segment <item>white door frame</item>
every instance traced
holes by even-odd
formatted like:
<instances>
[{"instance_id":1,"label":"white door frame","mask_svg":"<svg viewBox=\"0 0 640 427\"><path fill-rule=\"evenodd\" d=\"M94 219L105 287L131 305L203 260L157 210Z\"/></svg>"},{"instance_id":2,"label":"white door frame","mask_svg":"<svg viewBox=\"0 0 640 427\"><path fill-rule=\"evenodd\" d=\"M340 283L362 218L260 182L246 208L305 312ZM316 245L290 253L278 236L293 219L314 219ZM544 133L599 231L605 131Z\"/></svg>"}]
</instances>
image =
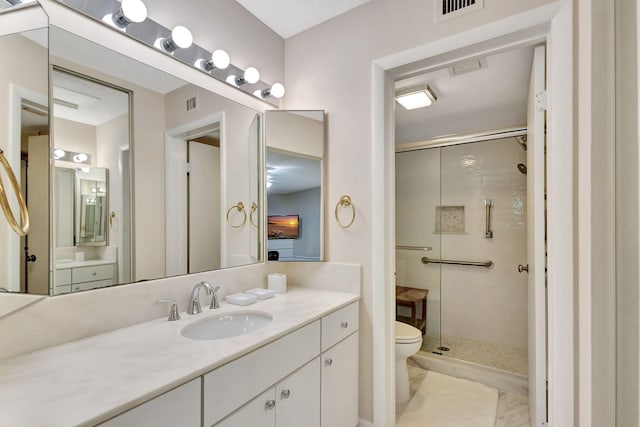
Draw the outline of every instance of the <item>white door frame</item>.
<instances>
[{"instance_id":1,"label":"white door frame","mask_svg":"<svg viewBox=\"0 0 640 427\"><path fill-rule=\"evenodd\" d=\"M430 67L482 52L508 48L538 39L547 43L548 53L549 92L547 173L548 187L548 227L549 305L548 312L549 360L549 425L564 426L574 425L574 314L573 191L573 48L573 10L571 2L562 0L374 61L372 67L372 171L372 242L373 293L372 312L373 340L374 426L379 427L395 425L395 394L394 308L395 291L389 284L395 282L394 152L393 77L399 67L425 60L430 61Z\"/></svg>"},{"instance_id":2,"label":"white door frame","mask_svg":"<svg viewBox=\"0 0 640 427\"><path fill-rule=\"evenodd\" d=\"M225 112L219 112L166 131L165 136L165 177L166 204L165 208L166 220L166 255L165 268L168 276L187 273L187 243L186 234L188 220L186 202L186 140L196 138L203 135L192 132L218 122L220 129L220 145L224 148L225 136ZM226 205L226 157L223 150L221 154L221 163L220 167L221 177L220 185L221 211ZM221 226L221 248L226 247L226 228ZM226 265L226 251L222 249L221 254L221 265ZM183 197L186 203L177 203Z\"/></svg>"}]
</instances>

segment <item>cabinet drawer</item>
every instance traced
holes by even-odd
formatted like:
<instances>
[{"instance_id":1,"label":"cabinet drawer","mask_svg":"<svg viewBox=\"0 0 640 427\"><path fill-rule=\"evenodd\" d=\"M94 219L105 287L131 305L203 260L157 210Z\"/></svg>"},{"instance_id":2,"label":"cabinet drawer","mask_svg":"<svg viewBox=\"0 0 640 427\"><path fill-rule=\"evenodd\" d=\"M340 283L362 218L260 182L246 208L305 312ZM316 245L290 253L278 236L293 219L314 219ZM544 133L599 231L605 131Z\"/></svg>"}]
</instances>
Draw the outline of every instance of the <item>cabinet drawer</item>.
<instances>
[{"instance_id":1,"label":"cabinet drawer","mask_svg":"<svg viewBox=\"0 0 640 427\"><path fill-rule=\"evenodd\" d=\"M71 291L74 292L83 291L110 286L114 284L112 279L103 280L93 281L70 285L71 287Z\"/></svg>"},{"instance_id":2,"label":"cabinet drawer","mask_svg":"<svg viewBox=\"0 0 640 427\"><path fill-rule=\"evenodd\" d=\"M323 352L357 330L359 318L358 313L358 303L356 302L337 311L323 318L322 319L322 350Z\"/></svg>"},{"instance_id":3,"label":"cabinet drawer","mask_svg":"<svg viewBox=\"0 0 640 427\"><path fill-rule=\"evenodd\" d=\"M113 264L109 264L107 265L101 265L85 267L73 268L72 271L72 283L78 283L101 280L109 279L113 278Z\"/></svg>"},{"instance_id":4,"label":"cabinet drawer","mask_svg":"<svg viewBox=\"0 0 640 427\"><path fill-rule=\"evenodd\" d=\"M197 378L164 394L138 406L99 425L101 427L173 427L177 426L186 427L199 427L201 423L200 415L201 411L201 379Z\"/></svg>"},{"instance_id":5,"label":"cabinet drawer","mask_svg":"<svg viewBox=\"0 0 640 427\"><path fill-rule=\"evenodd\" d=\"M276 341L250 353L215 370L205 375L203 390L204 413L203 426L210 426L218 422L227 415L315 357L319 354L320 326L320 321L316 321L281 338Z\"/></svg>"},{"instance_id":6,"label":"cabinet drawer","mask_svg":"<svg viewBox=\"0 0 640 427\"><path fill-rule=\"evenodd\" d=\"M60 286L67 285L71 284L71 269L56 269L55 272L55 286Z\"/></svg>"}]
</instances>

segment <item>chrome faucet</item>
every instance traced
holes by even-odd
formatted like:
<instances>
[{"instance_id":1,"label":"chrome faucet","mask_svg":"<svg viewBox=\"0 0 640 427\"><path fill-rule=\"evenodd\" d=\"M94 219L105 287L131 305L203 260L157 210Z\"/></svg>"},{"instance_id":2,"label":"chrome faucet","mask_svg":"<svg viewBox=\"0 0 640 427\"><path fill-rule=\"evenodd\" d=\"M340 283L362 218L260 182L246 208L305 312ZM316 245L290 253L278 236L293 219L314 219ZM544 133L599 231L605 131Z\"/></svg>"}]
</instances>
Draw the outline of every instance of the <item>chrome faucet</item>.
<instances>
[{"instance_id":1,"label":"chrome faucet","mask_svg":"<svg viewBox=\"0 0 640 427\"><path fill-rule=\"evenodd\" d=\"M199 294L200 288L204 287L207 294L212 295L210 309L215 309L219 308L219 303L217 293L217 291L221 288L218 286L214 289L211 284L205 281L202 281L195 286L191 294L188 308L187 313L192 315L201 313L202 310L199 298Z\"/></svg>"}]
</instances>

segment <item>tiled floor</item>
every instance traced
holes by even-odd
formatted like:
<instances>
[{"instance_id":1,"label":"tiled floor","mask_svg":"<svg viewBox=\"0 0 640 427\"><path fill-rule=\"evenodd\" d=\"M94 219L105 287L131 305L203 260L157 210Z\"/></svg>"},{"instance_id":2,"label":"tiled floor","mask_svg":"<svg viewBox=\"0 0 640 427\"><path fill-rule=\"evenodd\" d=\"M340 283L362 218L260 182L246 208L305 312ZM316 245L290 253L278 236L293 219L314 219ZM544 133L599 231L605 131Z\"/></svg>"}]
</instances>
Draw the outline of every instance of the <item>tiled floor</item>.
<instances>
[{"instance_id":1,"label":"tiled floor","mask_svg":"<svg viewBox=\"0 0 640 427\"><path fill-rule=\"evenodd\" d=\"M486 342L478 341L460 337L443 336L441 344L434 337L425 336L423 342L422 350L430 352L442 345L450 350L442 353L448 357L459 359L523 375L527 375L528 371L528 358L526 349L519 349Z\"/></svg>"},{"instance_id":2,"label":"tiled floor","mask_svg":"<svg viewBox=\"0 0 640 427\"><path fill-rule=\"evenodd\" d=\"M517 396L502 392L499 395L496 424L496 427L530 427L528 408L528 398ZM410 393L412 398L424 377L427 371L417 366L410 358L408 361L408 368L410 383ZM396 421L408 405L406 404L396 405Z\"/></svg>"}]
</instances>

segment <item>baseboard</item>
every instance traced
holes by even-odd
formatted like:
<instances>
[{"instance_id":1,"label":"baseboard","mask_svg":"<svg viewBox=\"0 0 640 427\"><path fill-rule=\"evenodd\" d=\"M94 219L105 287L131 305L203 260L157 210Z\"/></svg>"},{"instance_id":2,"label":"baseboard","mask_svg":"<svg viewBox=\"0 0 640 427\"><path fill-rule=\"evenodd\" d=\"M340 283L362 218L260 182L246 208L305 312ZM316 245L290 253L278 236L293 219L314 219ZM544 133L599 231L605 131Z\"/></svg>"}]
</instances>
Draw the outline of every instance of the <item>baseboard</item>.
<instances>
[{"instance_id":1,"label":"baseboard","mask_svg":"<svg viewBox=\"0 0 640 427\"><path fill-rule=\"evenodd\" d=\"M373 423L370 422L362 419L359 419L358 422L357 427L374 427Z\"/></svg>"},{"instance_id":2,"label":"baseboard","mask_svg":"<svg viewBox=\"0 0 640 427\"><path fill-rule=\"evenodd\" d=\"M421 368L460 378L476 381L504 392L524 397L528 397L528 380L526 376L521 375L506 371L469 362L429 353L419 352L411 357L414 362Z\"/></svg>"}]
</instances>

